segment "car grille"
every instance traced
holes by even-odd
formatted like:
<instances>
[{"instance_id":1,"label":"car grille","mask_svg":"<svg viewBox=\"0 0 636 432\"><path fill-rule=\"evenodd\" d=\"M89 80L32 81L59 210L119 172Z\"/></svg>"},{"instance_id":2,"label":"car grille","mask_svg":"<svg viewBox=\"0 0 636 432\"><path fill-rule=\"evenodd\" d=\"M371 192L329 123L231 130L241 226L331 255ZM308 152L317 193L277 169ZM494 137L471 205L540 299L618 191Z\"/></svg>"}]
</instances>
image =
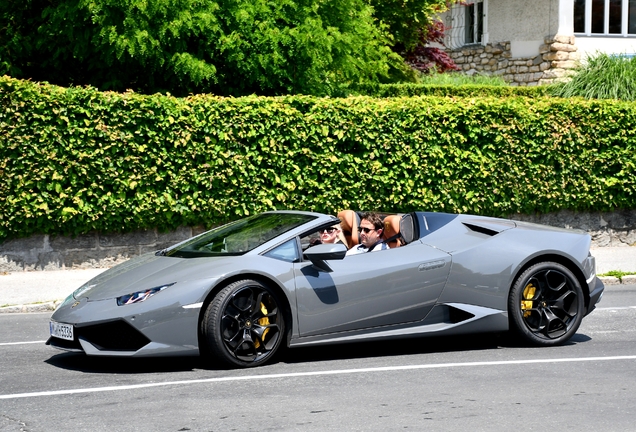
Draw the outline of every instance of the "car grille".
<instances>
[{"instance_id":1,"label":"car grille","mask_svg":"<svg viewBox=\"0 0 636 432\"><path fill-rule=\"evenodd\" d=\"M111 351L136 351L148 344L150 340L137 330L125 321L121 320L102 323L75 327L76 339L80 338L94 345L98 350Z\"/></svg>"}]
</instances>

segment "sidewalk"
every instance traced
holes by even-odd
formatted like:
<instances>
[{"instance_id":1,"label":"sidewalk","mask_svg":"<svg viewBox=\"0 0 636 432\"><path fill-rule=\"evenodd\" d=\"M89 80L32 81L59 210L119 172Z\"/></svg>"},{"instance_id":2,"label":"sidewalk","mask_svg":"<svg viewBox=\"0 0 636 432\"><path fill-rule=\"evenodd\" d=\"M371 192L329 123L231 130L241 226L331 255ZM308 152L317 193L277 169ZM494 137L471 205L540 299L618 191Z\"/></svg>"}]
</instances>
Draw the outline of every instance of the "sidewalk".
<instances>
[{"instance_id":1,"label":"sidewalk","mask_svg":"<svg viewBox=\"0 0 636 432\"><path fill-rule=\"evenodd\" d=\"M104 267L99 269L46 271L16 272L5 274L0 274L0 313L7 312L44 311L53 310L57 302L64 300L73 291L89 280L106 270Z\"/></svg>"},{"instance_id":2,"label":"sidewalk","mask_svg":"<svg viewBox=\"0 0 636 432\"><path fill-rule=\"evenodd\" d=\"M100 269L18 272L6 274L0 274L0 313L13 312L20 312L53 311L56 305L84 283L107 269ZM597 274L602 274L614 270L636 273L636 247L604 247L591 250L592 255L596 257L597 269ZM603 277L602 280L606 286L620 284L620 280L614 277ZM622 283L636 284L636 275L623 277Z\"/></svg>"},{"instance_id":3,"label":"sidewalk","mask_svg":"<svg viewBox=\"0 0 636 432\"><path fill-rule=\"evenodd\" d=\"M636 246L627 246L623 247L606 247L592 248L590 252L596 258L597 274L603 274L615 270L626 272L632 272L636 273Z\"/></svg>"}]
</instances>

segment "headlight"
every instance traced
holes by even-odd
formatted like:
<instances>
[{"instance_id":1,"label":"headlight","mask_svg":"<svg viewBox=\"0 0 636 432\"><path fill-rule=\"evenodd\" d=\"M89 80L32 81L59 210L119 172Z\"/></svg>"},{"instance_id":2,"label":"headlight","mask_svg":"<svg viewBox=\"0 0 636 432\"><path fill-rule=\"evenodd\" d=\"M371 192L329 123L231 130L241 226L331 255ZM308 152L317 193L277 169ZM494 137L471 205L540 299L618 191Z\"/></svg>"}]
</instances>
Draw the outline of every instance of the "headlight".
<instances>
[{"instance_id":1,"label":"headlight","mask_svg":"<svg viewBox=\"0 0 636 432\"><path fill-rule=\"evenodd\" d=\"M117 298L117 305L119 306L137 303L143 302L152 296L165 289L175 284L176 282L171 283L157 287L144 290L122 296Z\"/></svg>"}]
</instances>

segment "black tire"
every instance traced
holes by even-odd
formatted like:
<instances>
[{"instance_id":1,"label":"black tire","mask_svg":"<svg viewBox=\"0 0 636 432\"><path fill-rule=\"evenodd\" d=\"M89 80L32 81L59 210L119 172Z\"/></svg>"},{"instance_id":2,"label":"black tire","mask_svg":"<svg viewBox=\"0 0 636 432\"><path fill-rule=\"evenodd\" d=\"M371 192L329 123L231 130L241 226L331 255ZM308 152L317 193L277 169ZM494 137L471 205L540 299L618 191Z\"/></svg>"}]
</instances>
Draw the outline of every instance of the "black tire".
<instances>
[{"instance_id":1,"label":"black tire","mask_svg":"<svg viewBox=\"0 0 636 432\"><path fill-rule=\"evenodd\" d=\"M560 345L568 341L577 331L584 315L584 298L583 291L578 280L571 271L562 265L554 262L542 262L532 266L522 273L513 285L509 295L508 308L510 317L511 329L519 335L527 343L537 346L553 346Z\"/></svg>"},{"instance_id":2,"label":"black tire","mask_svg":"<svg viewBox=\"0 0 636 432\"><path fill-rule=\"evenodd\" d=\"M207 308L202 321L202 353L227 366L244 368L258 366L272 359L283 341L285 333L285 324L282 304L275 293L262 283L252 280L242 280L230 284L219 291Z\"/></svg>"}]
</instances>

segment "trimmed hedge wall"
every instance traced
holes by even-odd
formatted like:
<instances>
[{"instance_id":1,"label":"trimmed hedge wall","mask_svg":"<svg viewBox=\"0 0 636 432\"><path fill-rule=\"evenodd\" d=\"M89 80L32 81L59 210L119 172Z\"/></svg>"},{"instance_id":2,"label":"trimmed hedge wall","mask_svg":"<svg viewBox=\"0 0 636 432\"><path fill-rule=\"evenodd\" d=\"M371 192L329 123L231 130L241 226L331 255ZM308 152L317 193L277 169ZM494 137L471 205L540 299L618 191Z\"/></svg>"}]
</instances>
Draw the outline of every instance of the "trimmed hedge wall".
<instances>
[{"instance_id":1,"label":"trimmed hedge wall","mask_svg":"<svg viewBox=\"0 0 636 432\"><path fill-rule=\"evenodd\" d=\"M360 94L384 98L389 97L436 96L447 97L508 97L519 96L532 97L551 96L551 89L547 86L519 86L515 87L511 86L503 86L475 85L471 84L461 85L435 85L403 83L396 84L377 84L361 85L357 89Z\"/></svg>"},{"instance_id":2,"label":"trimmed hedge wall","mask_svg":"<svg viewBox=\"0 0 636 432\"><path fill-rule=\"evenodd\" d=\"M90 88L65 88L4 78L0 82L0 240L35 234L77 234L96 230L104 232L130 231L147 228L173 229L178 226L213 225L267 209L304 209L333 213L346 208L406 211L417 209L501 216L516 213L550 212L562 209L599 211L636 208L636 107L633 103L519 97L447 98L435 96L379 99L364 97L337 99L307 97L276 97L220 98L206 95L181 98L100 92Z\"/></svg>"}]
</instances>

